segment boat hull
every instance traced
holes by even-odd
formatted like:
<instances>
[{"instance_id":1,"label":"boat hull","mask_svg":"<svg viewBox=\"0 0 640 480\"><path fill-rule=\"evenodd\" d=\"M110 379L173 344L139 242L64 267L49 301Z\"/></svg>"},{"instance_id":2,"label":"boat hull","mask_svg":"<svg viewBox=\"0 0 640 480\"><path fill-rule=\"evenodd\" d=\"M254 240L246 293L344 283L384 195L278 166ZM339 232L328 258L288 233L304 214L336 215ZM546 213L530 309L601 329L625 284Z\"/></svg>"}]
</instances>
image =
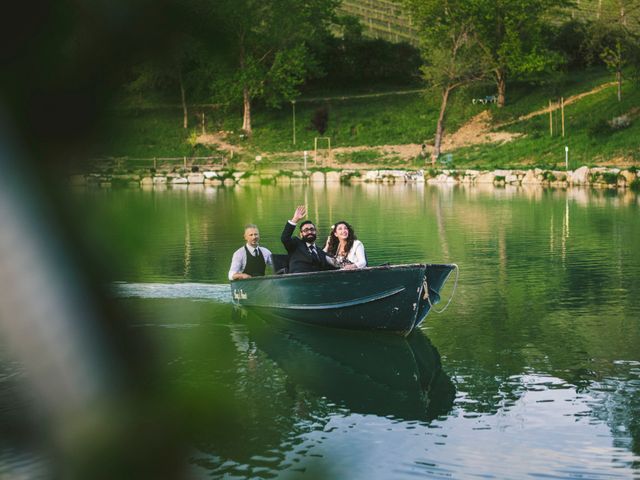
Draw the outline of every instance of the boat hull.
<instances>
[{"instance_id":1,"label":"boat hull","mask_svg":"<svg viewBox=\"0 0 640 480\"><path fill-rule=\"evenodd\" d=\"M455 265L435 265L414 264L376 267L353 270L342 270L268 276L232 281L231 286L233 300L236 305L265 312L296 321L329 327L391 331L406 335L419 325L439 298L440 289ZM429 294L428 299L425 293L425 278Z\"/></svg>"}]
</instances>

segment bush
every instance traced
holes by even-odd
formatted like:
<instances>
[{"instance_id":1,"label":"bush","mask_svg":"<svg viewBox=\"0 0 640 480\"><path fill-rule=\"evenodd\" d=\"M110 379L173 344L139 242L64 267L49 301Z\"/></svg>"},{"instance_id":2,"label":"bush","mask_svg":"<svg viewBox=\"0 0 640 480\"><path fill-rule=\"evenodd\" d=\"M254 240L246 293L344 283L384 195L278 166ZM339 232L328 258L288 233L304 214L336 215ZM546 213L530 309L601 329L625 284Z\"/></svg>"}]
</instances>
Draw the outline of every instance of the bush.
<instances>
[{"instance_id":1,"label":"bush","mask_svg":"<svg viewBox=\"0 0 640 480\"><path fill-rule=\"evenodd\" d=\"M608 122L604 119L600 119L587 127L587 135L591 138L600 138L611 135L612 129Z\"/></svg>"},{"instance_id":2,"label":"bush","mask_svg":"<svg viewBox=\"0 0 640 480\"><path fill-rule=\"evenodd\" d=\"M222 170L218 173L218 178L222 180L224 180L228 178L234 178L233 174L237 171L231 168L232 169Z\"/></svg>"},{"instance_id":3,"label":"bush","mask_svg":"<svg viewBox=\"0 0 640 480\"><path fill-rule=\"evenodd\" d=\"M359 171L355 171L344 174L340 177L340 182L343 183L349 183L351 179L355 177L357 178L361 177L361 172Z\"/></svg>"},{"instance_id":4,"label":"bush","mask_svg":"<svg viewBox=\"0 0 640 480\"><path fill-rule=\"evenodd\" d=\"M324 106L317 108L311 120L312 127L321 135L324 135L327 129L329 120L329 112L327 106Z\"/></svg>"},{"instance_id":5,"label":"bush","mask_svg":"<svg viewBox=\"0 0 640 480\"><path fill-rule=\"evenodd\" d=\"M612 184L616 184L620 176L618 174L611 172L604 172L600 173L594 173L589 175L589 183L604 183L612 185Z\"/></svg>"},{"instance_id":6,"label":"bush","mask_svg":"<svg viewBox=\"0 0 640 480\"><path fill-rule=\"evenodd\" d=\"M584 45L586 45L590 36L587 24L579 20L572 20L564 23L554 31L551 41L552 49L560 52L566 60L566 65L573 70L583 68L587 66L588 60L585 55Z\"/></svg>"},{"instance_id":7,"label":"bush","mask_svg":"<svg viewBox=\"0 0 640 480\"><path fill-rule=\"evenodd\" d=\"M592 138L601 138L630 127L632 123L631 118L627 115L622 115L609 120L601 119L591 124L587 129L588 136Z\"/></svg>"},{"instance_id":8,"label":"bush","mask_svg":"<svg viewBox=\"0 0 640 480\"><path fill-rule=\"evenodd\" d=\"M322 43L312 46L314 57L318 59L322 68L315 72L316 78L309 83L312 87L325 89L327 85L343 87L347 85L355 86L387 85L391 86L408 85L419 85L421 60L419 50L415 47L406 43L394 43L379 39L371 39L363 37L361 33L362 27L356 19L342 17L339 21L343 27L343 39L335 36L327 38Z\"/></svg>"},{"instance_id":9,"label":"bush","mask_svg":"<svg viewBox=\"0 0 640 480\"><path fill-rule=\"evenodd\" d=\"M556 176L551 172L550 171L546 171L542 173L543 180L547 181L552 182L557 180Z\"/></svg>"}]
</instances>

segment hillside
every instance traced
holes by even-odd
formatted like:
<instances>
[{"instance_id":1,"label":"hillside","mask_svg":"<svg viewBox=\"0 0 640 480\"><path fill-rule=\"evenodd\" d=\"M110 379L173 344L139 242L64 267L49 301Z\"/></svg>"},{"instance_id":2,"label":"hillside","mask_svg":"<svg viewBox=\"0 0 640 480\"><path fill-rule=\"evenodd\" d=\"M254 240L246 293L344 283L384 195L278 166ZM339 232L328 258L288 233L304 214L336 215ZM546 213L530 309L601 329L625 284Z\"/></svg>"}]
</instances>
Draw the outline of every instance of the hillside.
<instances>
[{"instance_id":1,"label":"hillside","mask_svg":"<svg viewBox=\"0 0 640 480\"><path fill-rule=\"evenodd\" d=\"M254 136L248 140L239 135L240 115L235 111L225 111L206 106L192 108L192 127L186 131L181 128L181 111L177 108L115 109L110 120L109 140L101 146L97 156L126 157L172 157L213 155L222 150L233 153L234 161L252 162L258 153L267 161L302 160L303 151L313 152L315 137L330 137L334 165L364 164L406 166L425 165L425 159L421 157L422 143L428 145L435 129L438 97L427 92L413 90L372 95L333 95L329 91L325 97L299 100L295 107L295 146L293 142L293 106L273 110L258 106L254 111ZM624 84L622 102L618 102L608 72L595 69L560 78L555 83L535 84L527 83L513 84L508 92L508 105L500 110L493 104L472 103L472 98L482 98L491 92L491 84L457 92L453 99L448 115L443 157L459 167L548 166L564 161L564 147L569 146L571 162L577 164L632 164L640 159L638 109L640 102L640 88L630 81ZM322 136L311 127L311 119L320 107L328 111L328 130ZM561 136L561 114L556 105L561 96L565 101L565 137ZM550 131L549 101L552 105L553 136Z\"/></svg>"}]
</instances>

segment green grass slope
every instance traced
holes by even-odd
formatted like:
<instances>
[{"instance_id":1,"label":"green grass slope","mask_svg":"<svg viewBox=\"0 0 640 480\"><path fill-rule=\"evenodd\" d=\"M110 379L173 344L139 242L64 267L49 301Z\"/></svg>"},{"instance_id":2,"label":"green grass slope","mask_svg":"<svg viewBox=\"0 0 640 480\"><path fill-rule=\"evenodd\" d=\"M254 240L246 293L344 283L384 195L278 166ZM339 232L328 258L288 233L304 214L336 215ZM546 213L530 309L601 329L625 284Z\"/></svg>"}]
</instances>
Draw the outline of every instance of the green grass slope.
<instances>
[{"instance_id":1,"label":"green grass slope","mask_svg":"<svg viewBox=\"0 0 640 480\"><path fill-rule=\"evenodd\" d=\"M640 126L638 106L640 106L640 89L638 85L628 82L623 85L622 101L618 103L616 86L612 85L565 106L565 137L561 135L561 110L554 111L551 118L553 136L550 131L550 115L546 113L523 121L517 121L518 117L548 106L549 99L566 98L591 90L604 83L610 83L611 77L607 75L599 75L579 83L568 81L561 93L542 88L532 91L528 94L516 93L512 103L494 115L495 123L514 122L501 130L525 134L521 139L498 145L481 145L460 149L454 152L454 162L457 167L492 168L527 166L553 167L565 165L565 147L569 148L568 157L570 169L582 165L630 165L640 161Z\"/></svg>"},{"instance_id":2,"label":"green grass slope","mask_svg":"<svg viewBox=\"0 0 640 480\"><path fill-rule=\"evenodd\" d=\"M373 147L381 145L418 144L433 139L440 101L436 92L418 92L349 98L342 91L339 98L325 91L326 99L311 100L299 99L295 106L295 146L293 142L293 115L291 103L277 110L257 104L253 110L253 137L247 140L240 135L241 110L206 107L191 107L189 129L182 129L182 112L180 108L116 108L111 112L104 142L98 147L97 156L160 157L204 156L217 154L215 146L198 144L194 139L201 131L201 114L205 113L205 128L207 132L229 131L228 141L237 143L247 151L247 159L258 153L274 154L313 149L315 137L330 136L332 147ZM570 166L602 164L632 164L640 159L639 130L640 86L630 81L624 82L622 102L617 102L615 86L610 86L565 107L565 138L560 136L560 114L554 114L554 136L549 135L549 114L544 114L520 122L517 118L547 107L549 102L590 91L613 80L612 75L603 70L592 70L556 78L553 82L513 83L508 86L507 106L499 109L494 105L472 104L472 99L495 93L493 85L489 83L458 91L452 97L447 114L446 132L452 132L487 108L492 115L495 129L523 134L521 138L502 144L481 144L451 151L454 166L461 168L487 168L564 165L564 147L569 146ZM328 125L323 136L312 127L312 118L320 107L328 110ZM376 163L375 156L360 152L352 155L370 159L370 163Z\"/></svg>"}]
</instances>

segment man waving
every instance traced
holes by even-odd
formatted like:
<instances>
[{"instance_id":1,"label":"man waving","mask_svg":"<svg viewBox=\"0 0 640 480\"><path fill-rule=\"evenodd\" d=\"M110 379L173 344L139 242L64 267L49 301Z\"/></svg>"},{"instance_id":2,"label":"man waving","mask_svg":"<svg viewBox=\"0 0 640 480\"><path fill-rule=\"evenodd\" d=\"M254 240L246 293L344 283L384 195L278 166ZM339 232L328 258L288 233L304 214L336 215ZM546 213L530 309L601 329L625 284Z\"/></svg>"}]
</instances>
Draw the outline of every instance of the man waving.
<instances>
[{"instance_id":1,"label":"man waving","mask_svg":"<svg viewBox=\"0 0 640 480\"><path fill-rule=\"evenodd\" d=\"M307 215L306 206L300 205L296 209L291 220L286 223L281 236L281 240L289 255L289 267L288 272L293 273L310 272L333 269L333 259L327 256L324 251L316 246L317 231L315 226L311 220L307 220L301 223L300 228L300 238L292 237L298 222Z\"/></svg>"}]
</instances>

